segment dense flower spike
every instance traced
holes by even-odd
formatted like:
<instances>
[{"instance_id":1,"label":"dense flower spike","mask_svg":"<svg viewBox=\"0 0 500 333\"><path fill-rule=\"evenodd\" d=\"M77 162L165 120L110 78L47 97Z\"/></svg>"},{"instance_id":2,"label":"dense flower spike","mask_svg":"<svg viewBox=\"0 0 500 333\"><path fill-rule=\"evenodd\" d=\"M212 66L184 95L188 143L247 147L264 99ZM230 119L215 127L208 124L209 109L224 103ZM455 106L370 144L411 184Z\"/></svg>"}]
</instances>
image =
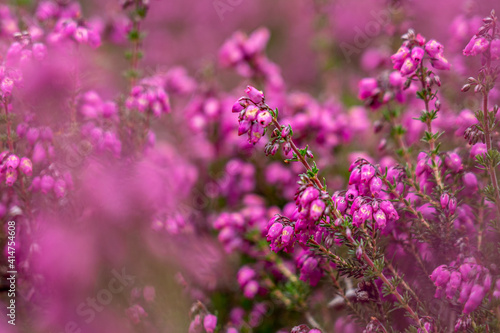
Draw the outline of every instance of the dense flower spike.
<instances>
[{"instance_id":1,"label":"dense flower spike","mask_svg":"<svg viewBox=\"0 0 500 333\"><path fill-rule=\"evenodd\" d=\"M463 304L463 313L468 314L475 310L482 302L491 285L491 276L488 269L475 263L475 259L471 258L466 258L461 265L453 267L442 265L436 268L432 273L430 277L437 288L435 296L437 298L445 295L449 299L454 299Z\"/></svg>"},{"instance_id":2,"label":"dense flower spike","mask_svg":"<svg viewBox=\"0 0 500 333\"><path fill-rule=\"evenodd\" d=\"M242 135L248 133L248 142L254 144L258 143L259 141L265 133L266 128L270 125L273 120L272 112L265 103L265 98L263 92L258 90L254 87L248 86L246 90L247 97L242 97L232 106L232 112L239 113L239 120L238 135Z\"/></svg>"},{"instance_id":3,"label":"dense flower spike","mask_svg":"<svg viewBox=\"0 0 500 333\"><path fill-rule=\"evenodd\" d=\"M148 77L141 80L138 85L134 86L131 91L129 96L126 101L126 104L129 109L135 109L142 113L146 112L152 114L156 117L160 117L164 113L170 113L171 109L168 94L164 91L165 81L165 77L159 76L151 76L153 77Z\"/></svg>"},{"instance_id":4,"label":"dense flower spike","mask_svg":"<svg viewBox=\"0 0 500 333\"><path fill-rule=\"evenodd\" d=\"M410 76L414 74L417 69L428 56L431 63L431 66L440 70L450 70L450 65L448 61L443 55L443 46L435 40L431 40L426 42L425 38L410 29L403 37L404 41L402 46L395 54L390 57L396 70L400 71L402 76Z\"/></svg>"},{"instance_id":5,"label":"dense flower spike","mask_svg":"<svg viewBox=\"0 0 500 333\"><path fill-rule=\"evenodd\" d=\"M463 54L466 56L475 56L481 54L486 61L491 60L500 60L500 38L498 34L499 29L497 22L497 16L493 10L488 18L483 19L483 25L479 29L479 30L470 40L463 50Z\"/></svg>"}]
</instances>

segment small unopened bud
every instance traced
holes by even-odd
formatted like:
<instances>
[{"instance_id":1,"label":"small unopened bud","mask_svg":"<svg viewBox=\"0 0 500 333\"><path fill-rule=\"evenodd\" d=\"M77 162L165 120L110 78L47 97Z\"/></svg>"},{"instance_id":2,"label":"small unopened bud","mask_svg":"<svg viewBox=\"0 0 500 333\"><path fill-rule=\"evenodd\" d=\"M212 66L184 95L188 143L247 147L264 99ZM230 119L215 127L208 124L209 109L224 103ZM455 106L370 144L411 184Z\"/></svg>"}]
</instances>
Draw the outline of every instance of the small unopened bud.
<instances>
[{"instance_id":1,"label":"small unopened bud","mask_svg":"<svg viewBox=\"0 0 500 333\"><path fill-rule=\"evenodd\" d=\"M450 199L448 206L449 211L450 215L452 215L454 214L457 207L457 201L454 197Z\"/></svg>"},{"instance_id":2,"label":"small unopened bud","mask_svg":"<svg viewBox=\"0 0 500 333\"><path fill-rule=\"evenodd\" d=\"M431 87L433 82L433 81L430 77L426 77L425 80L425 84L427 87Z\"/></svg>"},{"instance_id":3,"label":"small unopened bud","mask_svg":"<svg viewBox=\"0 0 500 333\"><path fill-rule=\"evenodd\" d=\"M441 107L441 103L439 99L438 98L435 102L435 105L436 111L439 111Z\"/></svg>"},{"instance_id":4,"label":"small unopened bud","mask_svg":"<svg viewBox=\"0 0 500 333\"><path fill-rule=\"evenodd\" d=\"M363 253L363 251L361 247L362 246L358 246L358 248L356 250L356 256L358 260L360 260Z\"/></svg>"},{"instance_id":5,"label":"small unopened bud","mask_svg":"<svg viewBox=\"0 0 500 333\"><path fill-rule=\"evenodd\" d=\"M476 79L474 77L470 77L467 79L467 83L471 84L473 83L477 83Z\"/></svg>"},{"instance_id":6,"label":"small unopened bud","mask_svg":"<svg viewBox=\"0 0 500 333\"><path fill-rule=\"evenodd\" d=\"M465 84L461 89L462 92L466 92L470 90L471 86L470 84Z\"/></svg>"},{"instance_id":7,"label":"small unopened bud","mask_svg":"<svg viewBox=\"0 0 500 333\"><path fill-rule=\"evenodd\" d=\"M352 238L352 233L350 228L347 228L346 231L346 236L350 241Z\"/></svg>"},{"instance_id":8,"label":"small unopened bud","mask_svg":"<svg viewBox=\"0 0 500 333\"><path fill-rule=\"evenodd\" d=\"M433 79L437 86L440 87L441 87L441 81L439 76L438 75L434 75Z\"/></svg>"},{"instance_id":9,"label":"small unopened bud","mask_svg":"<svg viewBox=\"0 0 500 333\"><path fill-rule=\"evenodd\" d=\"M379 133L383 128L384 125L383 122L379 121L375 121L374 126L374 131L375 133Z\"/></svg>"},{"instance_id":10,"label":"small unopened bud","mask_svg":"<svg viewBox=\"0 0 500 333\"><path fill-rule=\"evenodd\" d=\"M379 151L381 151L385 150L387 144L387 140L384 138L380 140L378 147L377 147Z\"/></svg>"},{"instance_id":11,"label":"small unopened bud","mask_svg":"<svg viewBox=\"0 0 500 333\"><path fill-rule=\"evenodd\" d=\"M447 193L443 193L440 198L441 207L444 209L446 208L449 202L449 198L450 199L448 194Z\"/></svg>"},{"instance_id":12,"label":"small unopened bud","mask_svg":"<svg viewBox=\"0 0 500 333\"><path fill-rule=\"evenodd\" d=\"M291 128L289 124L288 126L285 126L282 130L281 134L282 138L286 138L290 133Z\"/></svg>"},{"instance_id":13,"label":"small unopened bud","mask_svg":"<svg viewBox=\"0 0 500 333\"><path fill-rule=\"evenodd\" d=\"M289 142L285 142L287 143L283 144L283 150L286 156L287 155L290 153L290 152L292 148L291 149L291 144Z\"/></svg>"}]
</instances>

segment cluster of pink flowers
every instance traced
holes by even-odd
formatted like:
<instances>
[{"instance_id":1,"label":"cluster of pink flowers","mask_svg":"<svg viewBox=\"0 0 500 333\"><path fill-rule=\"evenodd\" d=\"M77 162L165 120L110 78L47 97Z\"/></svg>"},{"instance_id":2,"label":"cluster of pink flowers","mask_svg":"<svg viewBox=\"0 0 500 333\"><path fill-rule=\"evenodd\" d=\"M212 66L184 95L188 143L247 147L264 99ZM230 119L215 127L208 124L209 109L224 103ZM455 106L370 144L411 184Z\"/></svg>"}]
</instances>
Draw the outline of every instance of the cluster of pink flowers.
<instances>
[{"instance_id":1,"label":"cluster of pink flowers","mask_svg":"<svg viewBox=\"0 0 500 333\"><path fill-rule=\"evenodd\" d=\"M499 279L495 284L488 269L481 265L476 263L475 258L466 258L461 261L450 266L444 265L438 266L432 273L430 277L435 286L437 287L435 297L440 298L444 296L448 299L457 301L463 305L463 313L468 314L477 309L494 284L496 286L493 297L500 298L498 285L500 285Z\"/></svg>"},{"instance_id":2,"label":"cluster of pink flowers","mask_svg":"<svg viewBox=\"0 0 500 333\"><path fill-rule=\"evenodd\" d=\"M390 57L394 65L394 69L399 70L402 76L408 76L414 74L422 63L426 55L429 57L432 67L441 70L450 70L450 65L447 59L443 57L443 46L438 42L434 40L430 40L426 42L425 38L419 34L415 34L412 30L402 37L405 40L399 50L395 54Z\"/></svg>"},{"instance_id":3,"label":"cluster of pink flowers","mask_svg":"<svg viewBox=\"0 0 500 333\"><path fill-rule=\"evenodd\" d=\"M169 113L171 110L169 98L168 94L164 91L165 78L158 76L143 78L139 83L139 84L133 87L128 98L126 99L126 107L132 110L137 110L142 113L149 113L159 118L163 113Z\"/></svg>"},{"instance_id":4,"label":"cluster of pink flowers","mask_svg":"<svg viewBox=\"0 0 500 333\"><path fill-rule=\"evenodd\" d=\"M499 331L500 275L497 262L500 231L499 137L496 126L500 118L497 62L500 58L500 30L494 10L482 22L475 6L457 6L457 1L379 2L316 2L258 3L130 0L116 1L43 0L10 2L0 5L0 242L4 256L0 261L1 280L16 272L15 313L3 306L0 332L143 332L186 331L193 333L285 332L298 333L343 332L354 333ZM419 21L430 10L448 14L450 32L444 19ZM11 282L0 281L3 300L9 304ZM262 27L250 32L239 29L248 23ZM402 47L393 50L397 36L402 35ZM430 41L415 31L431 31Z\"/></svg>"},{"instance_id":5,"label":"cluster of pink flowers","mask_svg":"<svg viewBox=\"0 0 500 333\"><path fill-rule=\"evenodd\" d=\"M246 90L247 97L242 97L233 105L232 112L240 114L238 115L239 122L238 135L242 135L248 133L248 141L253 144L256 144L265 133L265 128L273 121L273 116L265 105L264 94L253 86L248 86Z\"/></svg>"},{"instance_id":6,"label":"cluster of pink flowers","mask_svg":"<svg viewBox=\"0 0 500 333\"><path fill-rule=\"evenodd\" d=\"M30 177L32 174L33 167L32 163L30 159L26 157L22 157L21 159L17 156L13 154L8 151L5 151L0 154L0 160L1 162L0 167L0 171L1 177L5 184L12 187L18 178L19 172L22 172L26 177Z\"/></svg>"}]
</instances>

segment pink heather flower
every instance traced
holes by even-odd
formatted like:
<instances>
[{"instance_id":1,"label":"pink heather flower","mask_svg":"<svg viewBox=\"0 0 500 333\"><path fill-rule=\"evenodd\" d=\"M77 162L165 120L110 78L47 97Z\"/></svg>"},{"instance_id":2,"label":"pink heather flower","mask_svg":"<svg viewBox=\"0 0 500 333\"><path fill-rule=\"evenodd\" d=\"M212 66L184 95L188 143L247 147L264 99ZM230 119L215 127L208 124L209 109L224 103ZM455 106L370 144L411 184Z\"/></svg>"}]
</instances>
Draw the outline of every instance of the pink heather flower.
<instances>
[{"instance_id":1,"label":"pink heather flower","mask_svg":"<svg viewBox=\"0 0 500 333\"><path fill-rule=\"evenodd\" d=\"M244 115L244 119L248 121L255 121L257 118L258 113L259 115L260 109L254 105L252 105L247 108L246 109Z\"/></svg>"},{"instance_id":2,"label":"pink heather flower","mask_svg":"<svg viewBox=\"0 0 500 333\"><path fill-rule=\"evenodd\" d=\"M325 205L324 201L320 199L316 199L311 203L309 216L312 220L317 221L322 215L325 209Z\"/></svg>"},{"instance_id":3,"label":"pink heather flower","mask_svg":"<svg viewBox=\"0 0 500 333\"><path fill-rule=\"evenodd\" d=\"M410 54L410 50L407 47L403 46L399 48L399 49L395 54L391 56L391 59L394 65L394 69L400 70L403 63Z\"/></svg>"},{"instance_id":4,"label":"pink heather flower","mask_svg":"<svg viewBox=\"0 0 500 333\"><path fill-rule=\"evenodd\" d=\"M361 168L361 182L366 183L367 183L374 177L375 173L375 169L372 165L368 164L364 164Z\"/></svg>"},{"instance_id":5,"label":"pink heather flower","mask_svg":"<svg viewBox=\"0 0 500 333\"><path fill-rule=\"evenodd\" d=\"M380 209L385 213L387 218L391 221L395 221L399 219L399 216L396 210L393 205L390 201L385 200L380 203Z\"/></svg>"},{"instance_id":6,"label":"pink heather flower","mask_svg":"<svg viewBox=\"0 0 500 333\"><path fill-rule=\"evenodd\" d=\"M29 143L33 145L38 139L40 133L38 129L33 127L29 129L26 134L26 139L27 139Z\"/></svg>"},{"instance_id":7,"label":"pink heather flower","mask_svg":"<svg viewBox=\"0 0 500 333\"><path fill-rule=\"evenodd\" d=\"M474 35L467 45L463 51L464 56L474 56L480 54L484 52L488 49L489 43L485 38L481 37Z\"/></svg>"},{"instance_id":8,"label":"pink heather flower","mask_svg":"<svg viewBox=\"0 0 500 333\"><path fill-rule=\"evenodd\" d=\"M257 121L261 126L265 128L266 127L271 123L273 118L272 117L269 111L263 111L259 113L257 117Z\"/></svg>"},{"instance_id":9,"label":"pink heather flower","mask_svg":"<svg viewBox=\"0 0 500 333\"><path fill-rule=\"evenodd\" d=\"M205 316L203 323L203 325L205 329L208 333L213 333L217 325L217 318L215 315L209 314Z\"/></svg>"},{"instance_id":10,"label":"pink heather flower","mask_svg":"<svg viewBox=\"0 0 500 333\"><path fill-rule=\"evenodd\" d=\"M257 123L254 123L248 133L249 138L249 142L253 144L256 144L264 134L264 128Z\"/></svg>"},{"instance_id":11,"label":"pink heather flower","mask_svg":"<svg viewBox=\"0 0 500 333\"><path fill-rule=\"evenodd\" d=\"M370 188L370 192L371 192L375 195L379 193L381 191L383 183L381 179L378 177L373 177L370 182L369 184Z\"/></svg>"},{"instance_id":12,"label":"pink heather flower","mask_svg":"<svg viewBox=\"0 0 500 333\"><path fill-rule=\"evenodd\" d=\"M387 220L385 213L381 210L375 211L374 218L377 228L382 230L385 228Z\"/></svg>"},{"instance_id":13,"label":"pink heather flower","mask_svg":"<svg viewBox=\"0 0 500 333\"><path fill-rule=\"evenodd\" d=\"M464 283L461 285L460 294L458 300L458 302L463 303L465 303L468 299L472 288L474 284L472 283L474 282L470 282L468 283Z\"/></svg>"},{"instance_id":14,"label":"pink heather flower","mask_svg":"<svg viewBox=\"0 0 500 333\"><path fill-rule=\"evenodd\" d=\"M460 286L462 279L460 272L454 271L451 274L450 279L446 287L446 295L448 299L452 299Z\"/></svg>"},{"instance_id":15,"label":"pink heather flower","mask_svg":"<svg viewBox=\"0 0 500 333\"><path fill-rule=\"evenodd\" d=\"M468 172L470 173L465 173L463 177L463 181L466 188L471 191L476 191L478 187L478 183L477 178L475 175L475 174Z\"/></svg>"},{"instance_id":16,"label":"pink heather flower","mask_svg":"<svg viewBox=\"0 0 500 333\"><path fill-rule=\"evenodd\" d=\"M403 85L405 80L404 78L399 71L394 71L390 73L389 78L389 83L395 88L401 88Z\"/></svg>"},{"instance_id":17,"label":"pink heather flower","mask_svg":"<svg viewBox=\"0 0 500 333\"><path fill-rule=\"evenodd\" d=\"M431 58L433 58L439 55L443 52L443 48L442 44L441 44L435 40L429 40L425 45L425 51L428 53Z\"/></svg>"},{"instance_id":18,"label":"pink heather flower","mask_svg":"<svg viewBox=\"0 0 500 333\"><path fill-rule=\"evenodd\" d=\"M243 46L245 53L251 56L256 54L264 50L268 42L270 37L270 31L266 28L259 28L252 33L249 37L246 42Z\"/></svg>"},{"instance_id":19,"label":"pink heather flower","mask_svg":"<svg viewBox=\"0 0 500 333\"><path fill-rule=\"evenodd\" d=\"M156 295L155 288L152 286L145 286L143 290L143 297L146 302L153 302L155 299Z\"/></svg>"},{"instance_id":20,"label":"pink heather flower","mask_svg":"<svg viewBox=\"0 0 500 333\"><path fill-rule=\"evenodd\" d=\"M355 168L351 173L349 179L349 185L358 184L361 180L361 172L360 168Z\"/></svg>"},{"instance_id":21,"label":"pink heather flower","mask_svg":"<svg viewBox=\"0 0 500 333\"><path fill-rule=\"evenodd\" d=\"M38 6L36 12L36 17L41 21L43 21L54 18L58 16L60 11L58 6L55 2L51 1L42 1Z\"/></svg>"},{"instance_id":22,"label":"pink heather flower","mask_svg":"<svg viewBox=\"0 0 500 333\"><path fill-rule=\"evenodd\" d=\"M457 206L457 199L455 197L451 197L449 202L448 207L450 215L453 215L455 213Z\"/></svg>"},{"instance_id":23,"label":"pink heather flower","mask_svg":"<svg viewBox=\"0 0 500 333\"><path fill-rule=\"evenodd\" d=\"M371 219L373 210L372 206L368 204L364 204L360 207L359 212L359 216L360 218L363 222Z\"/></svg>"},{"instance_id":24,"label":"pink heather flower","mask_svg":"<svg viewBox=\"0 0 500 333\"><path fill-rule=\"evenodd\" d=\"M200 315L196 315L192 321L191 322L189 326L188 332L191 333L201 333L201 330L202 320Z\"/></svg>"},{"instance_id":25,"label":"pink heather flower","mask_svg":"<svg viewBox=\"0 0 500 333\"><path fill-rule=\"evenodd\" d=\"M315 188L311 186L309 186L302 192L298 199L299 199L299 203L303 206L308 206L308 204L319 197L320 192Z\"/></svg>"},{"instance_id":26,"label":"pink heather flower","mask_svg":"<svg viewBox=\"0 0 500 333\"><path fill-rule=\"evenodd\" d=\"M401 67L401 74L405 76L409 75L413 73L414 73L417 68L418 64L413 60L411 58L407 58Z\"/></svg>"},{"instance_id":27,"label":"pink heather flower","mask_svg":"<svg viewBox=\"0 0 500 333\"><path fill-rule=\"evenodd\" d=\"M246 298L253 299L258 292L259 288L259 285L257 281L253 280L246 284L244 288L243 293Z\"/></svg>"},{"instance_id":28,"label":"pink heather flower","mask_svg":"<svg viewBox=\"0 0 500 333\"><path fill-rule=\"evenodd\" d=\"M435 68L441 70L449 70L451 67L447 59L440 55L437 55L435 58L431 59L431 65Z\"/></svg>"},{"instance_id":29,"label":"pink heather flower","mask_svg":"<svg viewBox=\"0 0 500 333\"><path fill-rule=\"evenodd\" d=\"M245 91L248 96L253 103L257 104L261 103L264 99L264 95L262 91L257 90L255 87L251 86L247 86L246 90Z\"/></svg>"},{"instance_id":30,"label":"pink heather flower","mask_svg":"<svg viewBox=\"0 0 500 333\"><path fill-rule=\"evenodd\" d=\"M19 137L22 138L26 135L28 129L28 125L27 124L23 122L24 123L19 123L16 129L16 132Z\"/></svg>"},{"instance_id":31,"label":"pink heather flower","mask_svg":"<svg viewBox=\"0 0 500 333\"><path fill-rule=\"evenodd\" d=\"M283 224L279 223L280 222L276 222L270 227L268 232L267 235L267 240L269 241L277 239L280 236L283 229Z\"/></svg>"},{"instance_id":32,"label":"pink heather flower","mask_svg":"<svg viewBox=\"0 0 500 333\"><path fill-rule=\"evenodd\" d=\"M443 193L440 198L440 202L442 209L444 209L448 206L449 200L450 198L448 193Z\"/></svg>"},{"instance_id":33,"label":"pink heather flower","mask_svg":"<svg viewBox=\"0 0 500 333\"><path fill-rule=\"evenodd\" d=\"M18 173L16 169L12 168L7 168L6 172L5 173L5 180L7 185L9 186L13 186L13 185L17 179L18 175Z\"/></svg>"},{"instance_id":34,"label":"pink heather flower","mask_svg":"<svg viewBox=\"0 0 500 333\"><path fill-rule=\"evenodd\" d=\"M471 157L474 158L478 155L484 155L487 153L487 149L486 144L482 143L477 143L471 147L470 154Z\"/></svg>"},{"instance_id":35,"label":"pink heather flower","mask_svg":"<svg viewBox=\"0 0 500 333\"><path fill-rule=\"evenodd\" d=\"M292 227L291 226L287 226L282 230L281 240L284 245L287 246L290 244L294 234L294 231Z\"/></svg>"},{"instance_id":36,"label":"pink heather flower","mask_svg":"<svg viewBox=\"0 0 500 333\"><path fill-rule=\"evenodd\" d=\"M51 128L49 127L44 127L45 128L42 128L40 137L42 138L40 139L50 142L53 140L53 132Z\"/></svg>"},{"instance_id":37,"label":"pink heather flower","mask_svg":"<svg viewBox=\"0 0 500 333\"><path fill-rule=\"evenodd\" d=\"M255 270L254 270L248 266L242 266L238 272L237 277L238 284L242 287L243 287L249 282L253 279L254 279L256 275Z\"/></svg>"},{"instance_id":38,"label":"pink heather flower","mask_svg":"<svg viewBox=\"0 0 500 333\"><path fill-rule=\"evenodd\" d=\"M53 188L55 182L53 178L52 177L48 175L44 175L41 179L40 184L40 186L42 193L46 194L47 193Z\"/></svg>"},{"instance_id":39,"label":"pink heather flower","mask_svg":"<svg viewBox=\"0 0 500 333\"><path fill-rule=\"evenodd\" d=\"M33 147L32 160L34 163L38 163L43 161L45 160L47 156L46 151L43 144L41 142L37 142Z\"/></svg>"},{"instance_id":40,"label":"pink heather flower","mask_svg":"<svg viewBox=\"0 0 500 333\"><path fill-rule=\"evenodd\" d=\"M2 81L0 85L0 89L2 93L6 96L7 96L11 95L14 85L14 81L9 77L5 77Z\"/></svg>"},{"instance_id":41,"label":"pink heather flower","mask_svg":"<svg viewBox=\"0 0 500 333\"><path fill-rule=\"evenodd\" d=\"M337 210L341 213L344 213L347 208L347 202L344 196L335 199L335 202Z\"/></svg>"},{"instance_id":42,"label":"pink heather flower","mask_svg":"<svg viewBox=\"0 0 500 333\"><path fill-rule=\"evenodd\" d=\"M75 32L74 30L73 36L77 42L82 44L86 44L88 40L88 31L85 27L81 27L76 28Z\"/></svg>"},{"instance_id":43,"label":"pink heather flower","mask_svg":"<svg viewBox=\"0 0 500 333\"><path fill-rule=\"evenodd\" d=\"M252 122L245 119L239 122L238 133L239 137L240 136L246 133L250 130L252 126Z\"/></svg>"},{"instance_id":44,"label":"pink heather flower","mask_svg":"<svg viewBox=\"0 0 500 333\"><path fill-rule=\"evenodd\" d=\"M345 196L346 200L350 202L354 200L358 197L358 191L356 189L352 188L347 191Z\"/></svg>"},{"instance_id":45,"label":"pink heather flower","mask_svg":"<svg viewBox=\"0 0 500 333\"><path fill-rule=\"evenodd\" d=\"M421 34L417 34L416 38L415 39L416 42L421 46L423 46L425 44L426 40Z\"/></svg>"},{"instance_id":46,"label":"pink heather flower","mask_svg":"<svg viewBox=\"0 0 500 333\"><path fill-rule=\"evenodd\" d=\"M20 161L19 157L13 154L12 154L8 156L5 162L5 165L9 168L11 168L16 169L19 165Z\"/></svg>"},{"instance_id":47,"label":"pink heather flower","mask_svg":"<svg viewBox=\"0 0 500 333\"><path fill-rule=\"evenodd\" d=\"M244 55L243 51L241 49L238 44L234 39L238 33L235 33L232 39L227 40L220 49L219 54L219 61L223 67L228 67L233 66L239 63L243 59Z\"/></svg>"},{"instance_id":48,"label":"pink heather flower","mask_svg":"<svg viewBox=\"0 0 500 333\"><path fill-rule=\"evenodd\" d=\"M445 165L454 172L457 172L461 170L462 168L462 163L461 159L459 155L455 153L448 153L445 157Z\"/></svg>"},{"instance_id":49,"label":"pink heather flower","mask_svg":"<svg viewBox=\"0 0 500 333\"><path fill-rule=\"evenodd\" d=\"M423 48L419 47L414 47L411 52L411 59L418 65L422 61L424 54L425 53Z\"/></svg>"},{"instance_id":50,"label":"pink heather flower","mask_svg":"<svg viewBox=\"0 0 500 333\"><path fill-rule=\"evenodd\" d=\"M378 85L377 80L374 78L365 78L361 80L360 80L358 85L359 91L358 97L360 100L364 100L376 94L377 93Z\"/></svg>"},{"instance_id":51,"label":"pink heather flower","mask_svg":"<svg viewBox=\"0 0 500 333\"><path fill-rule=\"evenodd\" d=\"M32 170L33 168L32 163L30 159L26 157L23 157L20 162L20 164L19 169L27 176L31 176L32 174Z\"/></svg>"},{"instance_id":52,"label":"pink heather flower","mask_svg":"<svg viewBox=\"0 0 500 333\"><path fill-rule=\"evenodd\" d=\"M237 102L233 104L232 111L234 113L239 113L249 106L248 100L244 98L240 98Z\"/></svg>"},{"instance_id":53,"label":"pink heather flower","mask_svg":"<svg viewBox=\"0 0 500 333\"><path fill-rule=\"evenodd\" d=\"M467 314L475 310L481 303L486 293L486 292L485 288L481 285L477 285L477 284L472 287L472 288L468 299L464 306L463 313Z\"/></svg>"},{"instance_id":54,"label":"pink heather flower","mask_svg":"<svg viewBox=\"0 0 500 333\"><path fill-rule=\"evenodd\" d=\"M431 281L438 287L443 287L449 280L451 275L446 265L441 265L436 268L432 273L430 277Z\"/></svg>"},{"instance_id":55,"label":"pink heather flower","mask_svg":"<svg viewBox=\"0 0 500 333\"><path fill-rule=\"evenodd\" d=\"M136 325L140 323L142 319L148 317L148 315L144 309L140 305L136 304L125 310L127 316L132 323Z\"/></svg>"}]
</instances>

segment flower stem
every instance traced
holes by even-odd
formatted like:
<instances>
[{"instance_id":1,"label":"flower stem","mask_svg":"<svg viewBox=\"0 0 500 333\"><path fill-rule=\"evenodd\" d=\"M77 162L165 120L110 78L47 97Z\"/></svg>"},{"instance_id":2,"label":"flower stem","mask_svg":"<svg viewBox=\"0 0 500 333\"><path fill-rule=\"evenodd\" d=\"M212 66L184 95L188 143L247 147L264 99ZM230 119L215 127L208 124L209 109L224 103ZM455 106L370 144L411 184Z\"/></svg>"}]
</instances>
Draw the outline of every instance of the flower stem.
<instances>
[{"instance_id":1,"label":"flower stem","mask_svg":"<svg viewBox=\"0 0 500 333\"><path fill-rule=\"evenodd\" d=\"M295 153L299 160L308 171L312 171L312 168L302 154L300 154L299 150L293 141L290 135L285 139L289 142L293 152ZM321 182L317 177L315 174L313 178L312 176L312 181L317 185L320 190L324 191L324 188ZM281 129L281 126L276 118L273 118L273 124L277 127L275 128Z\"/></svg>"},{"instance_id":2,"label":"flower stem","mask_svg":"<svg viewBox=\"0 0 500 333\"><path fill-rule=\"evenodd\" d=\"M489 124L488 98L489 93L489 89L486 89L483 93L483 114L484 122L483 126L485 137L485 141L488 153L492 149L492 145L491 132ZM487 168L494 191L495 195L495 201L497 209L500 214L500 193L496 171L496 167L491 165Z\"/></svg>"},{"instance_id":3,"label":"flower stem","mask_svg":"<svg viewBox=\"0 0 500 333\"><path fill-rule=\"evenodd\" d=\"M9 116L8 107L8 103L6 99L4 98L3 104L6 118L7 134L7 139L8 147L11 152L13 152L13 143L11 131L11 127L12 125Z\"/></svg>"},{"instance_id":4,"label":"flower stem","mask_svg":"<svg viewBox=\"0 0 500 333\"><path fill-rule=\"evenodd\" d=\"M436 155L435 137L431 137L428 142L429 143L429 147L431 151L431 165L436 183L442 192L444 189L442 179L439 170L439 165L434 162ZM425 108L426 113L429 114L430 110L429 103L430 101L428 88L427 88L425 83L426 75L423 63L421 63L419 69L420 73L419 78L422 88L424 92L423 97ZM432 127L432 121L431 117L426 117L427 132L428 132L432 135L434 135Z\"/></svg>"}]
</instances>

